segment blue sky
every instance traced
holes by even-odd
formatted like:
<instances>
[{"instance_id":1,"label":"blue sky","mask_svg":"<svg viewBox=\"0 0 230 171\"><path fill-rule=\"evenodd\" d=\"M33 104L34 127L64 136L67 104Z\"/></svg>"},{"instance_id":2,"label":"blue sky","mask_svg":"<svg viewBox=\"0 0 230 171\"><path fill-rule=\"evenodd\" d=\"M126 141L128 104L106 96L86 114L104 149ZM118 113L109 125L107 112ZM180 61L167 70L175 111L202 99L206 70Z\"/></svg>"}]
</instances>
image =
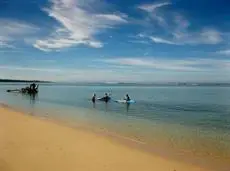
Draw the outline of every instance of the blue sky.
<instances>
[{"instance_id":1,"label":"blue sky","mask_svg":"<svg viewBox=\"0 0 230 171\"><path fill-rule=\"evenodd\" d=\"M56 81L92 81L115 82L119 81L134 82L160 82L183 81L194 81L215 82L219 81L230 82L230 21L229 0L174 0L168 1L154 0L43 0L0 0L0 78L49 80Z\"/></svg>"}]
</instances>

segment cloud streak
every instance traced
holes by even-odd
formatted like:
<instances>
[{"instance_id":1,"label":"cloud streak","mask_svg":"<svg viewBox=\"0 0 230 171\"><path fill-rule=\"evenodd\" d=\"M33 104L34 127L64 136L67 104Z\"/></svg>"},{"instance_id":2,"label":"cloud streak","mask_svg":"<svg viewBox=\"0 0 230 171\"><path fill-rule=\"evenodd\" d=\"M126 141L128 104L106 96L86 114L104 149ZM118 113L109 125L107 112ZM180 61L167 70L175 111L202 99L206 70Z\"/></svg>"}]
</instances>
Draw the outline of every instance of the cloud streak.
<instances>
[{"instance_id":1,"label":"cloud streak","mask_svg":"<svg viewBox=\"0 0 230 171\"><path fill-rule=\"evenodd\" d=\"M223 33L219 32L219 31L209 27L205 27L200 29L197 29L197 31L194 31L194 28L191 32L190 26L193 25L184 17L180 14L172 9L173 8L168 9L163 7L168 6L172 4L168 2L163 2L165 3L144 4L139 6L138 8L148 13L147 19L146 17L145 19L148 24L149 22L149 28L153 29L157 27L160 27L157 29L153 31L158 32L153 35L149 35L141 38L147 39L145 38L147 38L151 40L155 43L175 45L200 45L202 44L213 45L222 43L224 41L223 37Z\"/></svg>"},{"instance_id":2,"label":"cloud streak","mask_svg":"<svg viewBox=\"0 0 230 171\"><path fill-rule=\"evenodd\" d=\"M13 66L6 66L2 65L4 66L0 66L0 69L12 70L25 71L32 71L47 72L62 72L62 70L60 69L56 69L42 68L35 68L27 67Z\"/></svg>"},{"instance_id":3,"label":"cloud streak","mask_svg":"<svg viewBox=\"0 0 230 171\"><path fill-rule=\"evenodd\" d=\"M15 20L12 20L0 19L0 26L1 24L0 31L0 48L14 48L14 44L13 46L14 41L20 40L24 40L22 38L26 37L24 36L29 36L35 34L39 29L39 28L33 25L23 22Z\"/></svg>"},{"instance_id":4,"label":"cloud streak","mask_svg":"<svg viewBox=\"0 0 230 171\"><path fill-rule=\"evenodd\" d=\"M146 18L146 21L149 22L152 20L157 22L160 26L164 28L164 27L168 27L166 26L167 24L163 16L161 11L159 10L166 6L168 6L172 4L169 2L163 2L161 3L145 4L139 5L137 8L147 13L148 14Z\"/></svg>"},{"instance_id":5,"label":"cloud streak","mask_svg":"<svg viewBox=\"0 0 230 171\"><path fill-rule=\"evenodd\" d=\"M0 68L1 70L0 77L5 78L22 79L52 80L53 81L83 81L96 82L100 81L105 82L112 81L133 82L169 81L214 81L219 80L221 81L230 79L229 71L230 65L230 60L204 59L164 59L150 58L146 59L140 58L118 58L116 59L102 59L93 61L93 65L87 68L82 68L77 69L71 68L64 68L60 66L55 68L47 67L26 67L14 65L1 65ZM105 65L98 65L103 64Z\"/></svg>"},{"instance_id":6,"label":"cloud streak","mask_svg":"<svg viewBox=\"0 0 230 171\"><path fill-rule=\"evenodd\" d=\"M97 40L96 36L102 32L112 28L118 25L127 23L127 16L120 14L103 13L97 12L91 12L88 8L90 2L92 6L101 2L97 1L90 1L83 3L80 1L68 0L51 0L52 4L50 8L43 9L48 13L48 15L57 21L61 25L56 29L55 29L53 34L46 38L37 41L34 45L35 48L46 51L56 50L73 46L80 45L86 45L95 48L99 48L103 47L103 42Z\"/></svg>"},{"instance_id":7,"label":"cloud streak","mask_svg":"<svg viewBox=\"0 0 230 171\"><path fill-rule=\"evenodd\" d=\"M216 52L219 54L223 55L230 56L230 49L226 49L228 50L223 50Z\"/></svg>"},{"instance_id":8,"label":"cloud streak","mask_svg":"<svg viewBox=\"0 0 230 171\"><path fill-rule=\"evenodd\" d=\"M145 4L138 6L138 8L145 11L149 13L151 13L157 9L158 8L159 8L170 5L172 3L168 2L162 2L164 3L159 3L149 4Z\"/></svg>"},{"instance_id":9,"label":"cloud streak","mask_svg":"<svg viewBox=\"0 0 230 171\"><path fill-rule=\"evenodd\" d=\"M170 38L165 38L153 36L145 36L154 42L155 43L167 44L174 45L198 45L202 44L213 45L221 43L223 40L223 39L220 32L217 31L212 29L205 29L200 32L175 32L171 33L174 35Z\"/></svg>"},{"instance_id":10,"label":"cloud streak","mask_svg":"<svg viewBox=\"0 0 230 171\"><path fill-rule=\"evenodd\" d=\"M173 45L177 45L177 43L172 41L168 40L158 37L151 36L149 37L150 39L151 40L156 43L168 44Z\"/></svg>"},{"instance_id":11,"label":"cloud streak","mask_svg":"<svg viewBox=\"0 0 230 171\"><path fill-rule=\"evenodd\" d=\"M130 71L125 72L126 74L121 75L119 71L117 70L106 69L96 68L77 69L49 68L30 67L10 66L0 66L1 71L0 76L2 78L22 79L35 80L33 79L40 80L45 80L60 81L85 82L83 81L90 82L96 82L100 81L105 82L117 80L115 81L130 81L135 80L138 78L136 76L130 73Z\"/></svg>"},{"instance_id":12,"label":"cloud streak","mask_svg":"<svg viewBox=\"0 0 230 171\"><path fill-rule=\"evenodd\" d=\"M147 59L139 58L120 58L116 59L109 59L101 61L102 62L110 64L115 64L123 66L131 66L140 67L144 69L152 69L174 71L184 71L201 72L205 71L222 70L229 70L230 62L230 60L224 60L204 59L194 59L180 60L174 59L176 60L162 59L155 59L151 58Z\"/></svg>"}]
</instances>

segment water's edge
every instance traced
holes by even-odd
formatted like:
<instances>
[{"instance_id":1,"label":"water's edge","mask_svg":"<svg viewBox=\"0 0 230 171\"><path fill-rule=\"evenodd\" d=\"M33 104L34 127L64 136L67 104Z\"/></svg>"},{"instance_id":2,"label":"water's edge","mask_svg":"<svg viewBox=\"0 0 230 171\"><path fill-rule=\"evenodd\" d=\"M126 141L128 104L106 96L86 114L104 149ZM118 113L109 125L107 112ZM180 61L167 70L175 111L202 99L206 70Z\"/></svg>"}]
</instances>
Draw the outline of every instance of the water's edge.
<instances>
[{"instance_id":1,"label":"water's edge","mask_svg":"<svg viewBox=\"0 0 230 171\"><path fill-rule=\"evenodd\" d=\"M129 136L120 134L102 126L97 123L87 122L80 120L76 121L76 120L72 121L62 118L52 117L55 115L49 115L52 113L42 112L40 111L35 113L25 108L19 108L9 105L2 103L0 106L25 114L29 115L38 119L44 119L44 118L50 122L53 122L62 125L70 127L75 129L92 132L100 136L105 136L109 138L115 142L125 145L130 148L135 148L154 155L158 155L164 158L168 158L168 159L195 165L215 171L229 171L230 165L227 158L226 159L220 158L204 157L203 155L199 156L195 156L188 151L184 151L183 153L176 148L173 148L163 143L157 143L149 144L138 137L139 136L131 135Z\"/></svg>"}]
</instances>

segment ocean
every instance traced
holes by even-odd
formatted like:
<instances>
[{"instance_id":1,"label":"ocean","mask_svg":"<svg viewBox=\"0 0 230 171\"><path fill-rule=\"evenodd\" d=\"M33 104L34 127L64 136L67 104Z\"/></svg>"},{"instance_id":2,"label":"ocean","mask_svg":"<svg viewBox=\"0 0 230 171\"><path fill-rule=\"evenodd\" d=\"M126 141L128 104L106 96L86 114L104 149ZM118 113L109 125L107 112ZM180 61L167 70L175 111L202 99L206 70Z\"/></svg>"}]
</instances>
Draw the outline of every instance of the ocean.
<instances>
[{"instance_id":1,"label":"ocean","mask_svg":"<svg viewBox=\"0 0 230 171\"><path fill-rule=\"evenodd\" d=\"M177 153L180 157L184 155L189 156L194 158L196 162L203 164L208 161L212 160L217 163L219 163L218 167L223 166L222 170L228 170L230 166L230 87L225 87L215 86L211 87L199 86L139 86L95 85L82 85L40 84L38 95L34 96L23 95L16 93L7 93L6 90L24 87L24 83L0 83L0 102L7 104L18 109L27 111L30 115L35 115L39 117L46 117L66 122L72 125L85 125L91 129L105 131L112 134L140 144L156 151L164 153ZM96 93L97 97L101 97L106 93L111 93L112 100L108 104L98 101L94 105L91 101L92 93ZM128 105L114 102L113 100L123 99L126 93L130 94L130 98L135 100L137 103Z\"/></svg>"}]
</instances>

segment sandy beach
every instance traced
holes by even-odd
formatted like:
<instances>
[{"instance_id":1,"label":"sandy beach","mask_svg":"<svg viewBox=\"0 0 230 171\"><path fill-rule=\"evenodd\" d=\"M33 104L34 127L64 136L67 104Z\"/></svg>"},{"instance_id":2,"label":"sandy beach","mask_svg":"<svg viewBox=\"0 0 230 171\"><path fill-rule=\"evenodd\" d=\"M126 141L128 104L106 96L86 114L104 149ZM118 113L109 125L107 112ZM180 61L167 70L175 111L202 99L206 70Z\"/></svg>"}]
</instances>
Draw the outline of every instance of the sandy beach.
<instances>
[{"instance_id":1,"label":"sandy beach","mask_svg":"<svg viewBox=\"0 0 230 171\"><path fill-rule=\"evenodd\" d=\"M80 170L83 171L135 171L204 171L206 170L197 166L177 161L173 161L153 154L146 153L136 148L130 147L124 144L116 142L105 136L101 136L92 132L75 129L40 118L38 118L20 113L3 106L0 109L0 171L72 171Z\"/></svg>"}]
</instances>

